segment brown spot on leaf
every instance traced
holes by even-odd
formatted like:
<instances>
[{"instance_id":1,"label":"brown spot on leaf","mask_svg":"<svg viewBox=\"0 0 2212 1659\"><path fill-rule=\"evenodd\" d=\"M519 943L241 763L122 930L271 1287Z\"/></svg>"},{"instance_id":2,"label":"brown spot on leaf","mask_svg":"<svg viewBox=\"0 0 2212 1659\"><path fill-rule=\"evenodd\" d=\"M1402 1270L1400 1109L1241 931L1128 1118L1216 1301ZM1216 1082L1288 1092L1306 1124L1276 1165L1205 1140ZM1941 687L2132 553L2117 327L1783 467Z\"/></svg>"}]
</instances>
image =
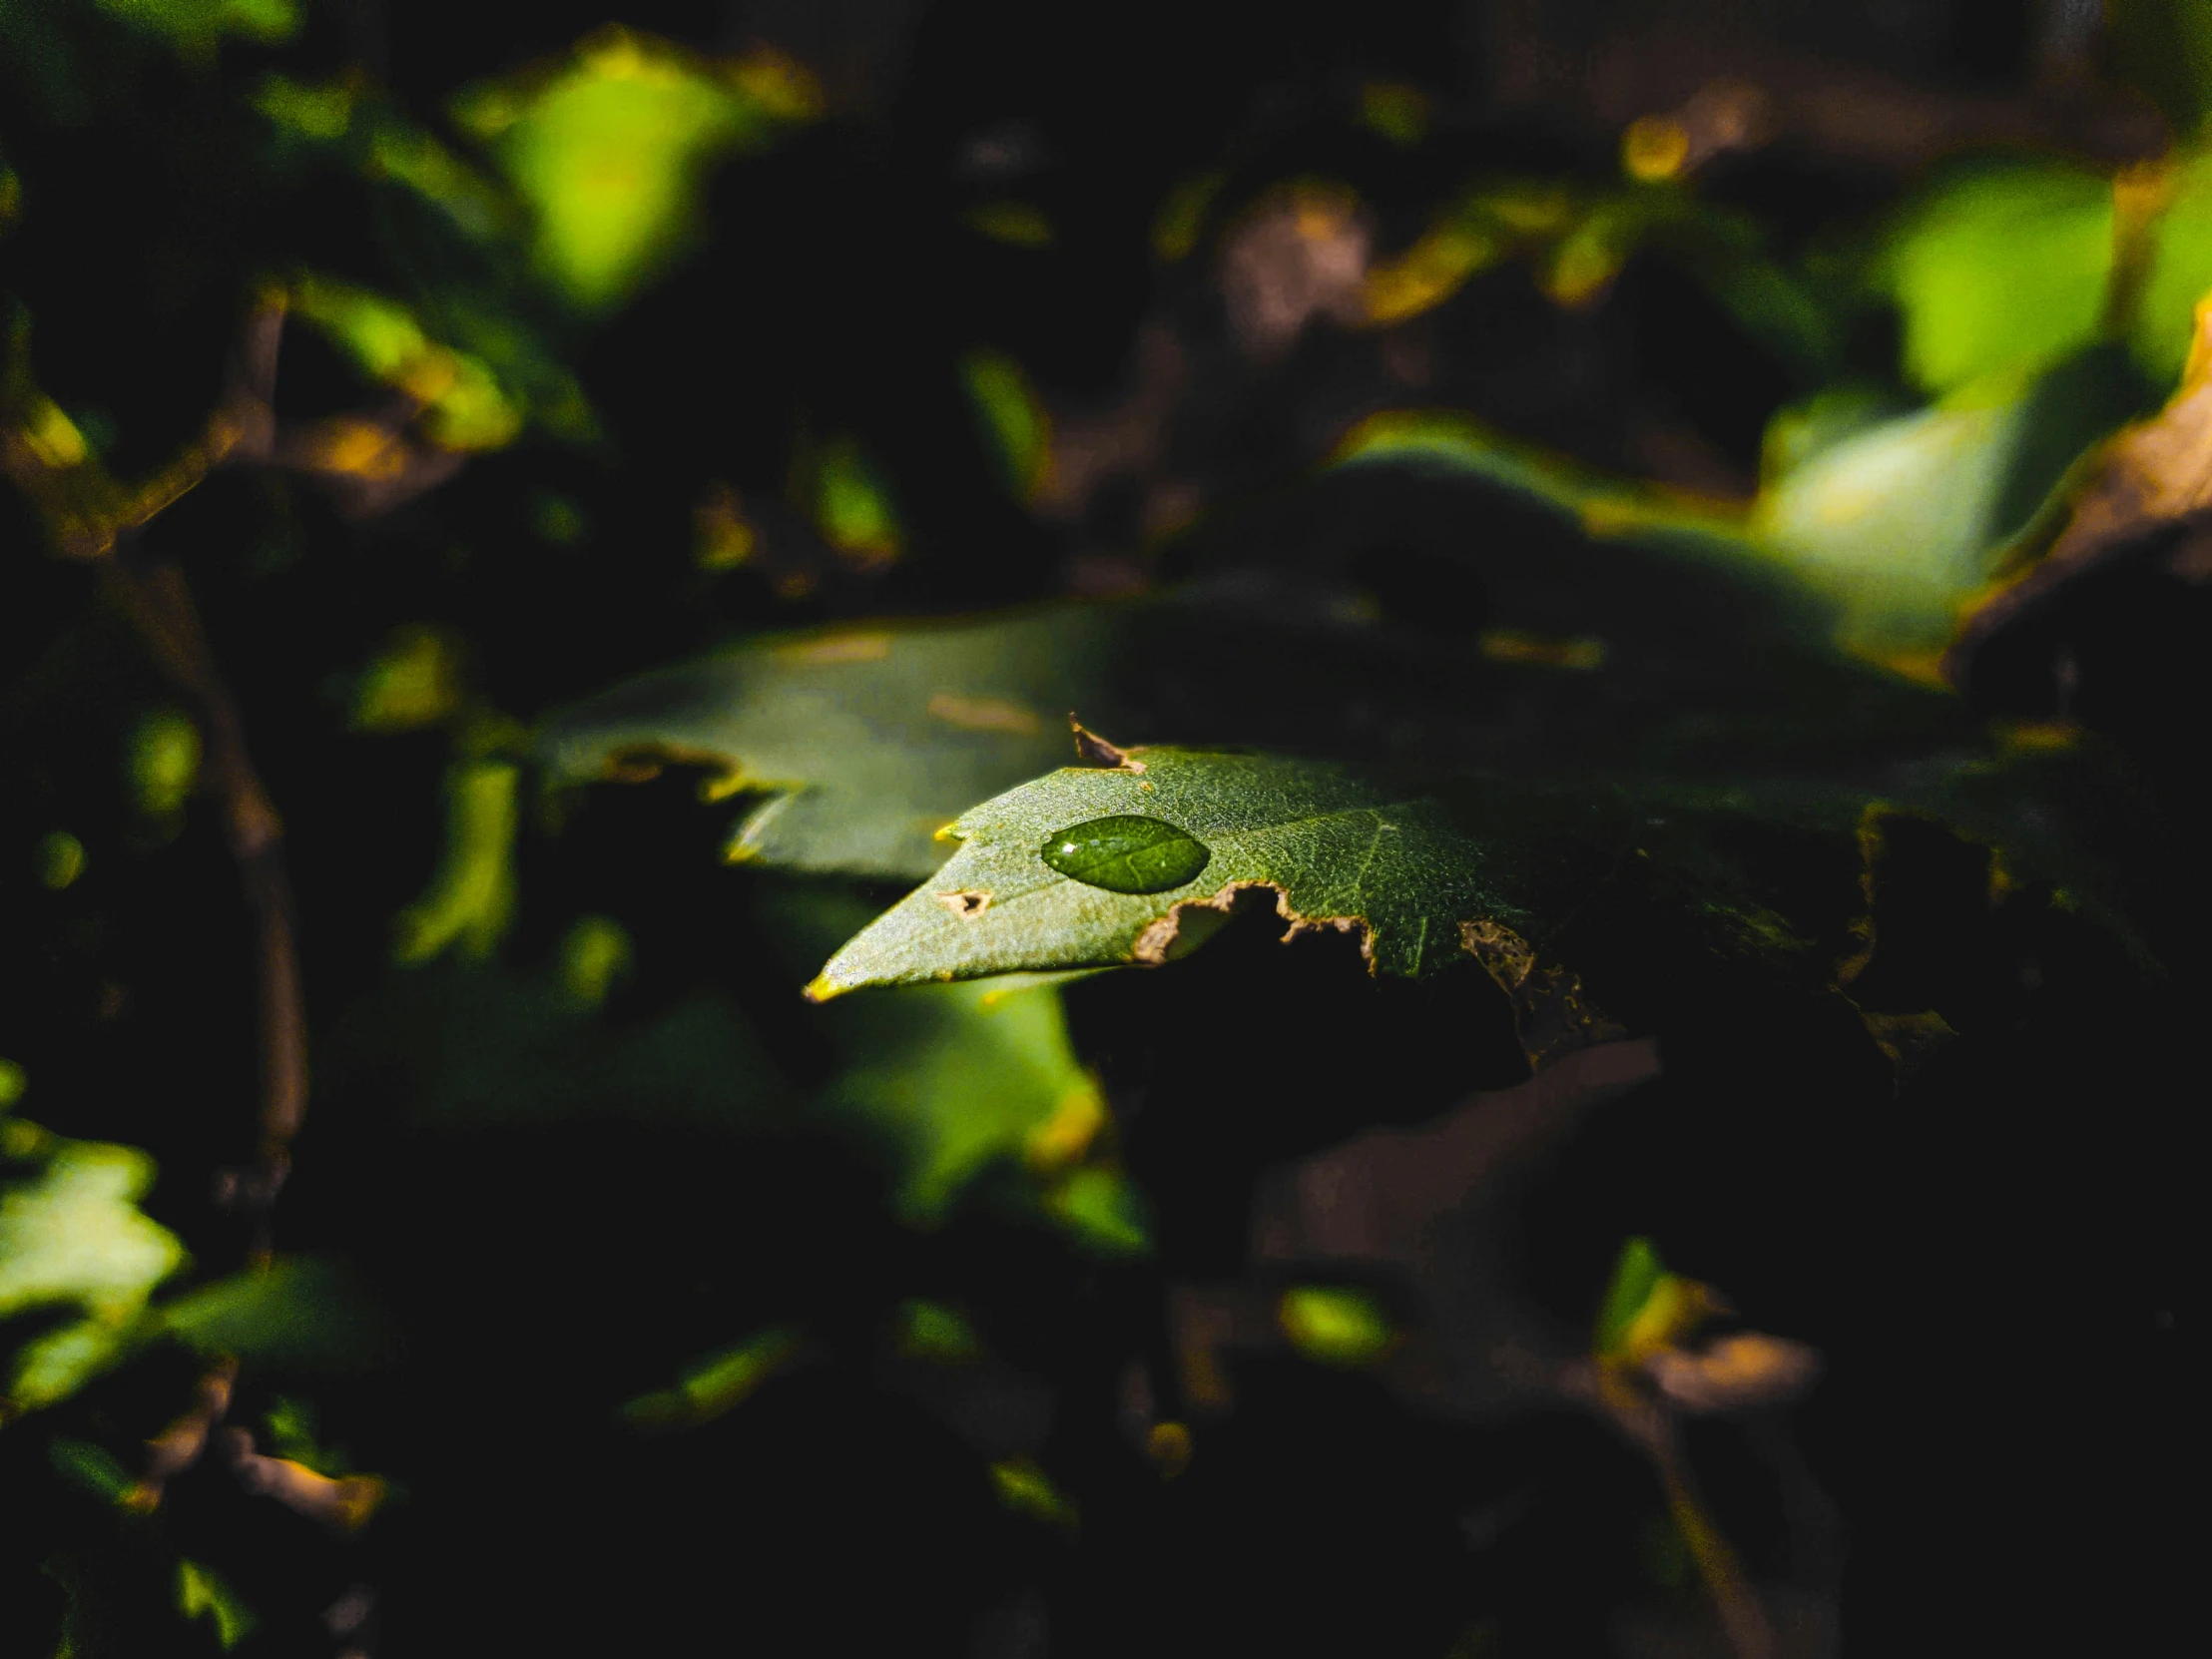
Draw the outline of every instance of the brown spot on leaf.
<instances>
[{"instance_id":1,"label":"brown spot on leaf","mask_svg":"<svg viewBox=\"0 0 2212 1659\"><path fill-rule=\"evenodd\" d=\"M751 785L742 768L728 756L701 748L665 743L630 745L609 754L602 764L602 777L608 781L634 784L654 781L670 766L706 768L710 775L701 785L702 799L719 802Z\"/></svg>"},{"instance_id":2,"label":"brown spot on leaf","mask_svg":"<svg viewBox=\"0 0 2212 1659\"><path fill-rule=\"evenodd\" d=\"M982 890L968 890L935 893L936 899L955 915L965 919L972 919L983 914L992 901L992 894Z\"/></svg>"},{"instance_id":3,"label":"brown spot on leaf","mask_svg":"<svg viewBox=\"0 0 2212 1659\"><path fill-rule=\"evenodd\" d=\"M972 698L941 691L932 695L926 707L928 716L963 730L995 732L1018 736L1033 736L1041 728L1041 721L1034 712L1008 700L984 697Z\"/></svg>"},{"instance_id":4,"label":"brown spot on leaf","mask_svg":"<svg viewBox=\"0 0 2212 1659\"><path fill-rule=\"evenodd\" d=\"M890 634L879 632L834 634L781 646L775 650L779 663L796 666L825 666L879 661L888 655L892 642Z\"/></svg>"}]
</instances>

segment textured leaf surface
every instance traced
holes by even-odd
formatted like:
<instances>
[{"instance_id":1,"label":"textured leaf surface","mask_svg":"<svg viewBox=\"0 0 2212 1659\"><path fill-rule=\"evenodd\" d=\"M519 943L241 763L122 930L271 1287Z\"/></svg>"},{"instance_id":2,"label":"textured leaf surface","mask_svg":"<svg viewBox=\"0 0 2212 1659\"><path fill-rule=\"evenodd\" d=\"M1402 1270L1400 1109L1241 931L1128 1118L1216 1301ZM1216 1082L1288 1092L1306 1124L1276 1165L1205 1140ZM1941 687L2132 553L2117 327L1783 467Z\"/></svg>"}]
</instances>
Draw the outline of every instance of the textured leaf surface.
<instances>
[{"instance_id":1,"label":"textured leaf surface","mask_svg":"<svg viewBox=\"0 0 2212 1659\"><path fill-rule=\"evenodd\" d=\"M632 682L554 716L541 735L540 752L556 780L630 775L663 762L706 764L719 772L710 794L760 793L769 797L740 826L729 854L801 869L917 877L937 867L947 848L932 836L962 810L1066 759L1068 709L1095 708L1111 614L1061 611L966 625L837 632L758 642Z\"/></svg>"},{"instance_id":2,"label":"textured leaf surface","mask_svg":"<svg viewBox=\"0 0 2212 1659\"><path fill-rule=\"evenodd\" d=\"M964 814L950 830L963 844L943 869L837 952L811 990L819 998L863 985L974 977L1021 969L1074 968L1166 959L1198 909L1224 911L1241 888L1273 888L1279 912L1298 926L1358 930L1376 969L1408 976L1431 970L1460 953L1460 923L1511 914L1484 878L1481 846L1457 831L1434 803L1392 797L1325 764L1284 758L1159 748L1140 751L1145 771L1068 767ZM1133 814L1172 826L1212 851L1197 877L1158 892L1118 892L1070 878L1046 863L1040 848L1068 826Z\"/></svg>"}]
</instances>

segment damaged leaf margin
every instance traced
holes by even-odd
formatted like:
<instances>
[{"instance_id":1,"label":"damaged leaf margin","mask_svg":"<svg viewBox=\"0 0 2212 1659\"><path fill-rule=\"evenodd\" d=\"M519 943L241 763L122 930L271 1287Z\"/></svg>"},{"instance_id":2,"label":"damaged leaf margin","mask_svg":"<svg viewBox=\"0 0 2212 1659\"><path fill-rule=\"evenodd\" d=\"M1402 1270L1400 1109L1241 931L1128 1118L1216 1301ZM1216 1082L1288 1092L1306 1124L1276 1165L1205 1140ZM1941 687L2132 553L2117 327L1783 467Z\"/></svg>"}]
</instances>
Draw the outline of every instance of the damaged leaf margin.
<instances>
[{"instance_id":1,"label":"damaged leaf margin","mask_svg":"<svg viewBox=\"0 0 2212 1659\"><path fill-rule=\"evenodd\" d=\"M1493 887L1486 847L1454 827L1439 804L1422 798L1395 799L1328 765L1278 756L1200 752L1164 747L1123 750L1077 730L1112 762L1063 769L969 810L946 831L959 847L933 880L903 899L839 948L806 991L817 1002L862 987L985 977L1007 972L1163 964L1195 949L1256 895L1270 895L1287 939L1327 929L1354 935L1373 973L1418 978L1471 955L1512 999L1531 1064L1621 1032L1585 1003L1573 974L1538 966L1521 911ZM1071 879L1046 865L1038 848L1064 828L1119 814L1158 818L1213 849L1213 858L1198 878L1158 893L1119 893Z\"/></svg>"}]
</instances>

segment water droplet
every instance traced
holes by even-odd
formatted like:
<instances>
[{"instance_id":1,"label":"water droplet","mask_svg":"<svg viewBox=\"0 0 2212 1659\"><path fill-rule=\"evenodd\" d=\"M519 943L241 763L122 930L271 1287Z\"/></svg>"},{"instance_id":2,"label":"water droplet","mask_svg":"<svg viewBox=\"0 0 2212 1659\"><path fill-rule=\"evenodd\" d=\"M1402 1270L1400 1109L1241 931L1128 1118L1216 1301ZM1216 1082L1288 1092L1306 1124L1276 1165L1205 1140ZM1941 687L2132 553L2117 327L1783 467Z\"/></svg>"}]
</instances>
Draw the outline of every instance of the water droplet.
<instances>
[{"instance_id":1,"label":"water droplet","mask_svg":"<svg viewBox=\"0 0 2212 1659\"><path fill-rule=\"evenodd\" d=\"M1195 878L1211 860L1211 849L1183 830L1160 820L1135 815L1116 815L1076 825L1047 838L1039 852L1046 864L1072 879L1116 892L1151 893L1180 886Z\"/></svg>"}]
</instances>

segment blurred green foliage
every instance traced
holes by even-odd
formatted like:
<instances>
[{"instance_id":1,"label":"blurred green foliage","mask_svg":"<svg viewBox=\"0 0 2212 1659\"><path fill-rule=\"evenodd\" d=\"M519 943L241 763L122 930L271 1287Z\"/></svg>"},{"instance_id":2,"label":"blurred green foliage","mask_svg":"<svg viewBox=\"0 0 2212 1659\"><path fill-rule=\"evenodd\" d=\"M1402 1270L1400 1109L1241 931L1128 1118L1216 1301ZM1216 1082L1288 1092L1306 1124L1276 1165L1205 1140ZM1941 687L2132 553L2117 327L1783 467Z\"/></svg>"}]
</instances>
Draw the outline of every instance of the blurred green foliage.
<instances>
[{"instance_id":1,"label":"blurred green foliage","mask_svg":"<svg viewBox=\"0 0 2212 1659\"><path fill-rule=\"evenodd\" d=\"M803 1604L821 1651L1638 1652L1714 1647L1766 1595L1819 1638L1906 1646L1823 1539L1912 1562L1922 1403L1946 1388L1940 1434L2039 1434L2146 1349L2147 1303L1990 1393L1985 1335L2055 1282L2162 1297L2159 1128L2137 1106L2205 988L2190 773L2201 717L2200 306L2212 290L2212 12L2196 0L2111 0L2093 42L2063 35L2063 12L1947 5L1884 32L1847 7L1808 40L1664 92L1636 66L1681 61L1601 6L1568 46L1544 7L1131 16L1054 55L999 9L885 5L474 18L404 0L0 0L0 1594L30 1653L702 1647ZM1753 1356L1836 1346L1840 1385L1804 1424ZM2037 1474L2013 1444L1973 1465L1978 1526L2001 1529ZM2103 1234L2067 1195L2102 1158L2155 1189ZM1714 1281L1791 1343L1692 1349ZM1288 1243L1267 1222L1281 1176L1351 1170ZM1710 1521L1673 1459L1722 1447ZM1653 1585L1689 1636L1634 1645ZM2005 1603L1953 1548L1960 1600Z\"/></svg>"}]
</instances>

